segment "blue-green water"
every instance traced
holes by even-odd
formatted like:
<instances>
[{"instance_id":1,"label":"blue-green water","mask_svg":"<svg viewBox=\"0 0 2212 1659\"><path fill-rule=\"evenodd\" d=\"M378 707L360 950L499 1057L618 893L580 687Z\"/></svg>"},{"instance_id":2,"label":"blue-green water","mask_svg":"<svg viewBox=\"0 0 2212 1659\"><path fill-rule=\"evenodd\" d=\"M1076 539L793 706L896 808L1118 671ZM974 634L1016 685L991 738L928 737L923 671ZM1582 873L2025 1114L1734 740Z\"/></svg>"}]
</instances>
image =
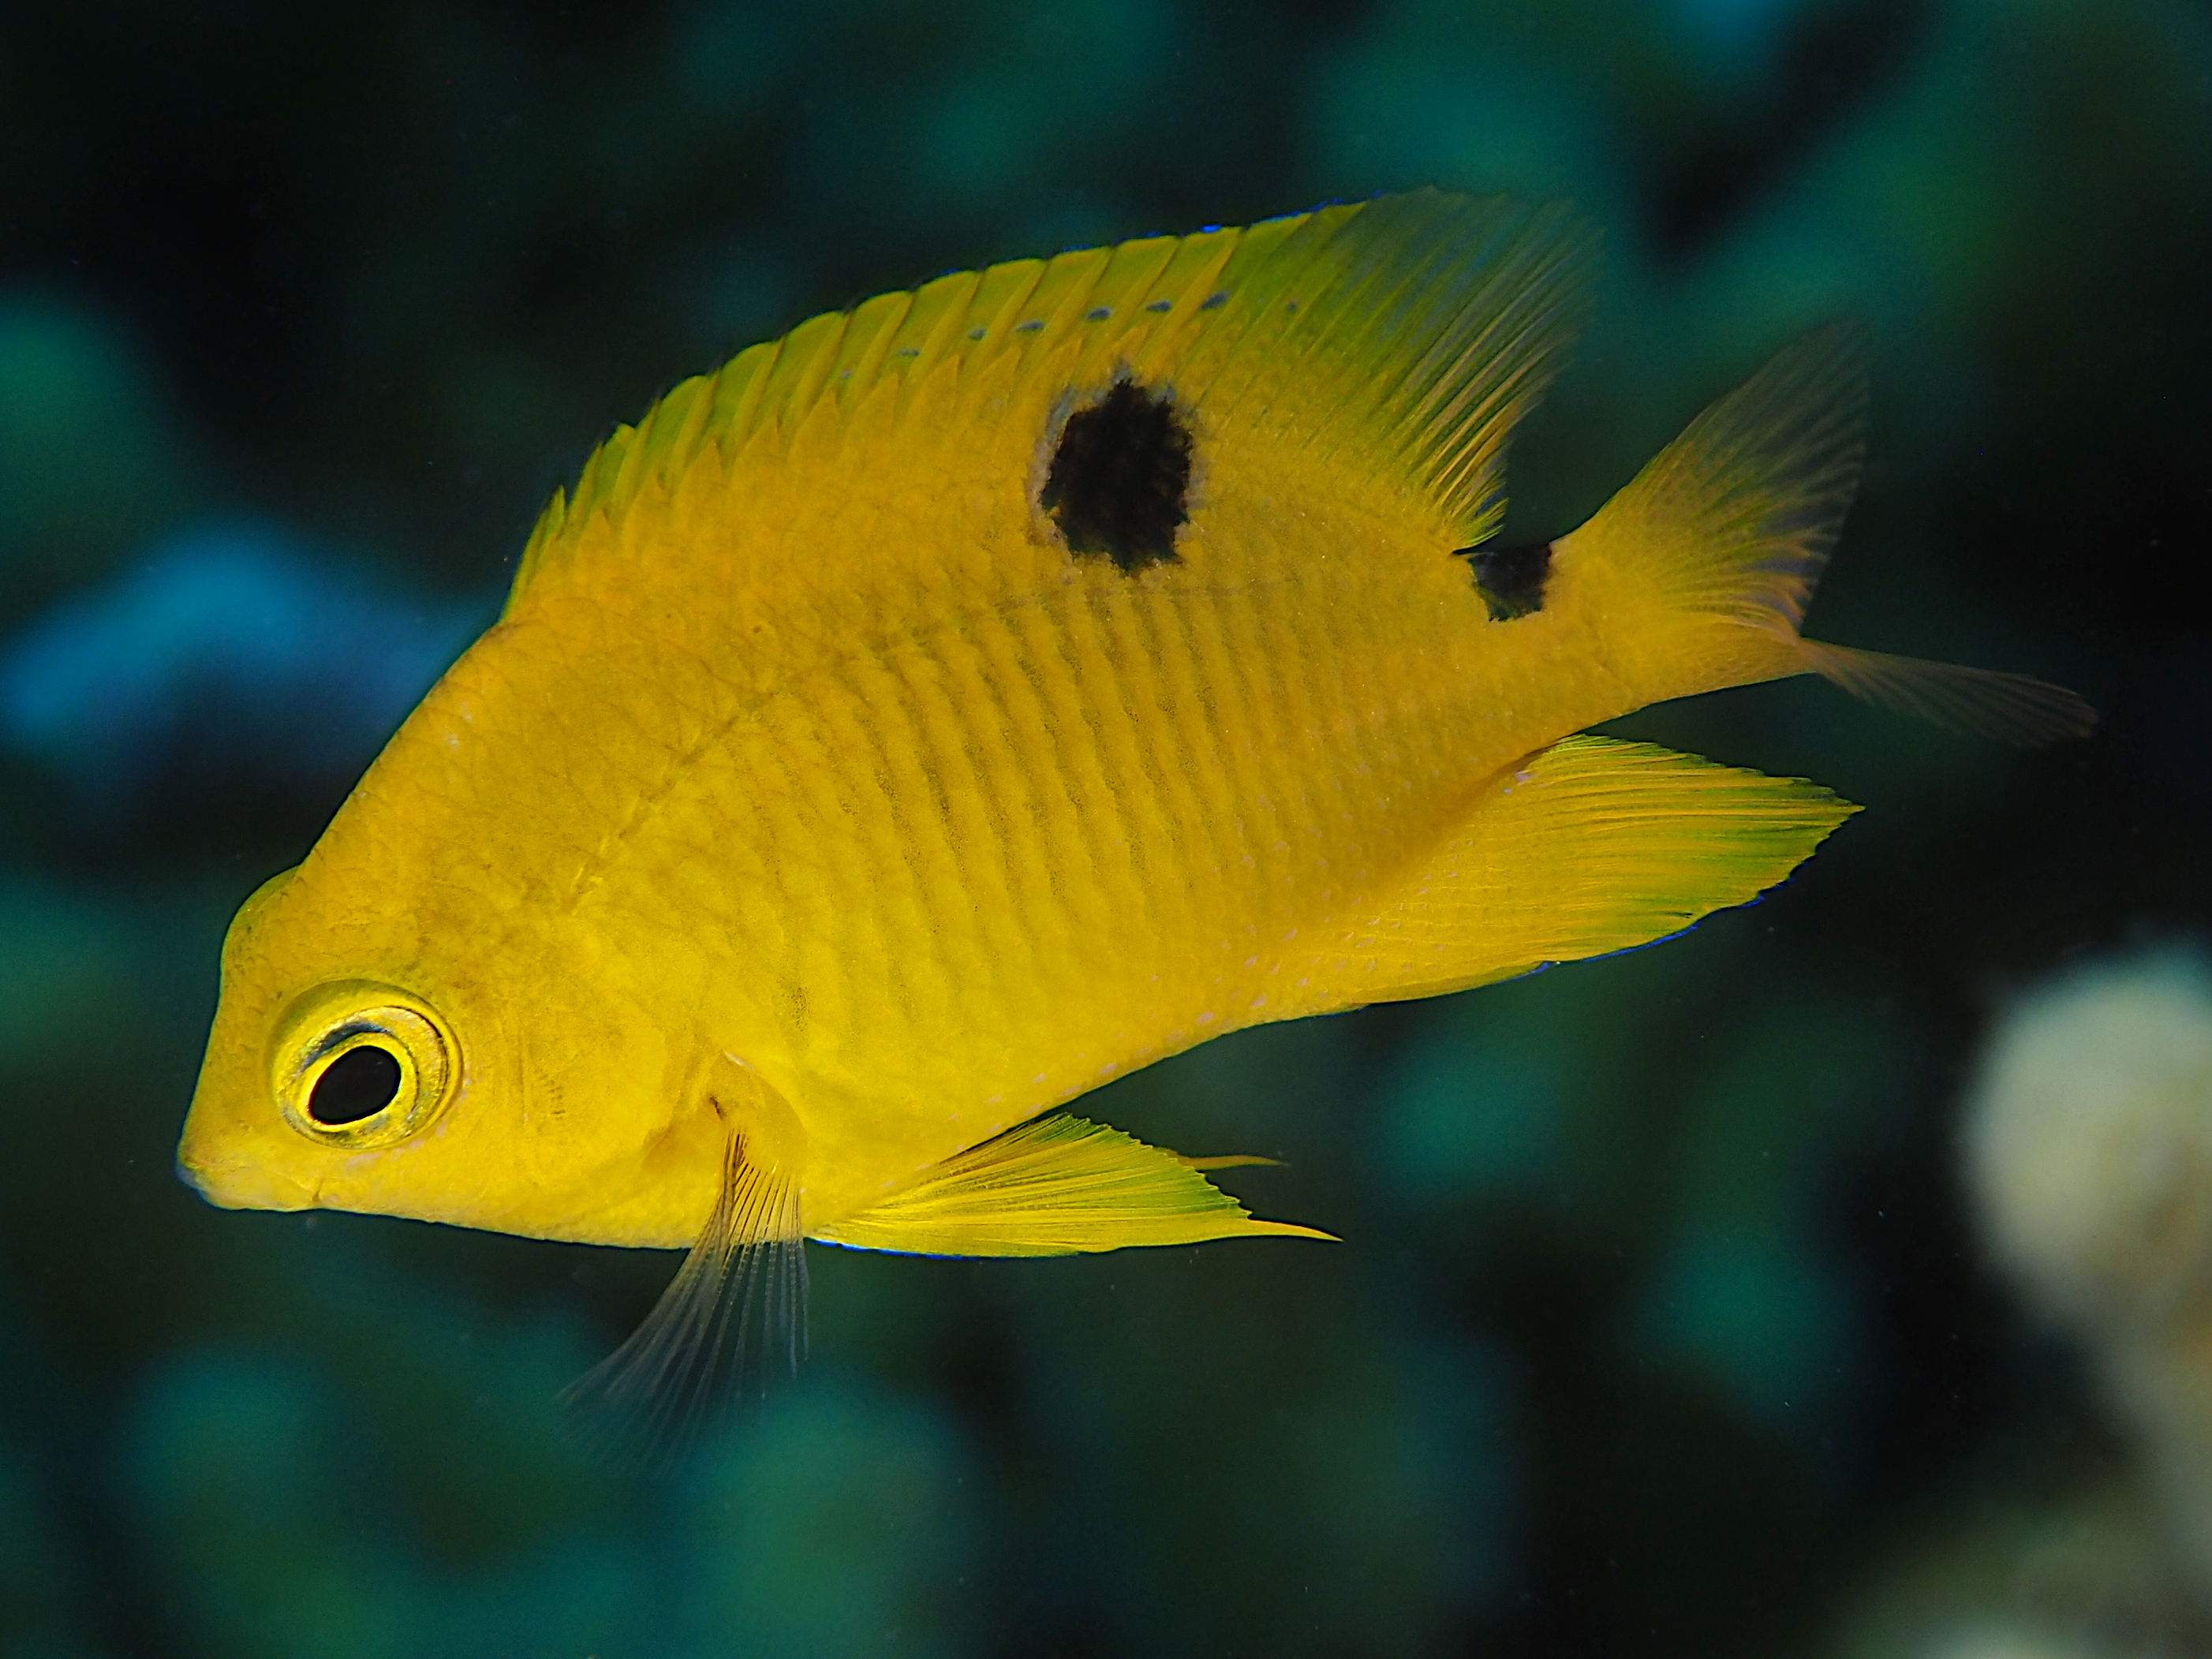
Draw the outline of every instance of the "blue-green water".
<instances>
[{"instance_id":1,"label":"blue-green water","mask_svg":"<svg viewBox=\"0 0 2212 1659\"><path fill-rule=\"evenodd\" d=\"M2087 1368L1986 1266L1954 1167L1960 1098L1991 1022L2051 971L2212 922L2212 668L2194 568L2212 552L2212 13L2186 0L1668 0L1448 5L1419 0L583 5L231 4L13 7L0 14L0 1652L33 1656L1328 1656L2138 1655L2204 1652L2212 1576L2150 1565L2174 1529L2136 1514L2148 1464ZM649 1308L674 1261L356 1217L218 1213L171 1172L231 908L303 851L386 732L492 610L536 510L604 432L677 380L817 312L957 266L1429 184L1574 199L1607 240L1599 315L1571 371L1516 449L1511 536L1571 527L1700 407L1810 322L1855 312L1876 338L1868 483L1811 622L1823 637L2040 673L2082 690L2106 716L2091 742L2027 752L1944 736L1800 682L1650 712L1618 728L1731 763L1816 778L1869 807L1778 894L1661 947L1454 998L1245 1033L1111 1085L1085 1111L1168 1146L1284 1158L1225 1177L1261 1212L1330 1228L1344 1244L1241 1243L1060 1261L946 1262L817 1251L805 1375L673 1480L633 1478L573 1455L554 1398ZM2038 1538L2114 1538L2037 1577ZM2017 1626L2045 1646L1942 1646Z\"/></svg>"}]
</instances>

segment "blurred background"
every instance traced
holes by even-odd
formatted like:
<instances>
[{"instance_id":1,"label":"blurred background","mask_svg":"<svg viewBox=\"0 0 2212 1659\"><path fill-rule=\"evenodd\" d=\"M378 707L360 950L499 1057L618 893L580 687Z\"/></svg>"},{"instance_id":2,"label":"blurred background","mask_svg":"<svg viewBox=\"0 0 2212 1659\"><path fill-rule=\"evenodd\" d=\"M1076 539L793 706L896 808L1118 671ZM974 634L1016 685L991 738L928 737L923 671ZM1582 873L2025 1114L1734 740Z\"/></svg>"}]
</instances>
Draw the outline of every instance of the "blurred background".
<instances>
[{"instance_id":1,"label":"blurred background","mask_svg":"<svg viewBox=\"0 0 2212 1659\"><path fill-rule=\"evenodd\" d=\"M835 0L47 3L0 8L0 1652L51 1659L430 1656L1847 1656L2070 1659L2212 1653L2212 981L2191 947L2212 920L2212 659L2191 571L2212 551L2212 12L2199 0ZM1879 342L1869 474L1811 626L1827 638L2039 673L2082 690L2106 716L2094 740L2034 752L1949 738L1798 682L1647 712L1619 731L1828 785L1869 807L1780 893L1664 946L1457 997L1245 1033L1111 1085L1094 1115L1177 1148L1285 1158L1226 1177L1257 1210L1340 1232L1339 1248L1258 1242L1065 1261L963 1263L814 1251L812 1356L801 1382L674 1480L630 1479L570 1453L554 1395L641 1317L676 1261L366 1218L218 1213L171 1170L234 904L300 855L410 703L492 613L535 513L603 434L672 383L804 318L955 267L1429 184L1575 199L1607 239L1601 313L1574 368L1516 447L1512 536L1571 528L1699 408L1809 323L1855 312Z\"/></svg>"}]
</instances>

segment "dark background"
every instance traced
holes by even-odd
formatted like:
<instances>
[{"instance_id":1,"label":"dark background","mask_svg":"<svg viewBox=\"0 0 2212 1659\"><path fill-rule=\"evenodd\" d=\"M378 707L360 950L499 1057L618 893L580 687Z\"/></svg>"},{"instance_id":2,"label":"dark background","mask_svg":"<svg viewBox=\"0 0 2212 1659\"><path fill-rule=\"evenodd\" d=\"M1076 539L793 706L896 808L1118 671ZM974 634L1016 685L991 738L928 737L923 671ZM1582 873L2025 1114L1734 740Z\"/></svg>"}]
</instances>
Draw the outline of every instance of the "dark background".
<instances>
[{"instance_id":1,"label":"dark background","mask_svg":"<svg viewBox=\"0 0 2212 1659\"><path fill-rule=\"evenodd\" d=\"M711 3L42 4L0 10L0 1649L43 1656L1278 1655L1723 1656L1844 1651L1885 1583L1935 1574L1961 1535L2125 1475L2078 1372L1984 1267L1953 1173L1957 1103L1991 1018L2046 973L2205 925L2212 676L2196 580L2211 526L2212 12L2184 0L1670 0ZM1700 407L1809 323L1856 312L1878 340L1870 471L1811 629L1822 637L2041 673L2084 691L2106 716L2091 742L2027 752L1944 736L1799 682L1647 713L1619 728L1736 763L1814 777L1869 807L1780 893L1665 946L1455 998L1243 1034L1111 1086L1096 1115L1177 1147L1273 1152L1290 1167L1232 1176L1258 1210L1334 1229L1345 1245L1238 1244L1054 1262L945 1263L815 1252L813 1357L801 1382L676 1480L633 1480L570 1455L553 1397L647 1308L673 1261L368 1218L217 1213L170 1172L230 909L302 851L410 702L491 612L535 513L600 436L676 380L806 316L955 267L1427 184L1574 198L1607 237L1599 322L1516 452L1513 535L1571 528Z\"/></svg>"}]
</instances>

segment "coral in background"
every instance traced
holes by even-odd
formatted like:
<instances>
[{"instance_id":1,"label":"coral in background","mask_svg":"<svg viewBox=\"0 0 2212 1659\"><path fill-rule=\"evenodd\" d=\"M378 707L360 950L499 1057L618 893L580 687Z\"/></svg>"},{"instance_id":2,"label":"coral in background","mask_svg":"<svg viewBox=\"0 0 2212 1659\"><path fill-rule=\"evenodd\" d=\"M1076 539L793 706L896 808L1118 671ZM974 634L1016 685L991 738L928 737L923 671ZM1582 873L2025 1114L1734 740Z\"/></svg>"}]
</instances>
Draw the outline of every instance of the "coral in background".
<instances>
[{"instance_id":1,"label":"coral in background","mask_svg":"<svg viewBox=\"0 0 2212 1659\"><path fill-rule=\"evenodd\" d=\"M2101 1479L2057 1498L2015 1489L1993 1499L1989 1491L1901 1540L1885 1571L1818 1651L1828 1659L2197 1659L2212 1651L2211 1632L2189 1607L2151 1505L2126 1483Z\"/></svg>"},{"instance_id":2,"label":"coral in background","mask_svg":"<svg viewBox=\"0 0 2212 1659\"><path fill-rule=\"evenodd\" d=\"M1969 1176L1991 1249L2002 1267L2047 1318L2075 1334L2088 1350L2111 1405L2132 1436L2141 1471L2155 1486L2203 1599L2212 1606L2212 970L2197 953L2175 950L2092 968L2060 980L2014 1008L1992 1042L1969 1109L1966 1151Z\"/></svg>"},{"instance_id":3,"label":"coral in background","mask_svg":"<svg viewBox=\"0 0 2212 1659\"><path fill-rule=\"evenodd\" d=\"M2212 1314L2212 970L2197 953L2178 951L2094 967L2062 979L2016 1006L1992 1042L1972 1097L1966 1128L1967 1167L1995 1256L2050 1317L2097 1340L2166 1328Z\"/></svg>"},{"instance_id":4,"label":"coral in background","mask_svg":"<svg viewBox=\"0 0 2212 1659\"><path fill-rule=\"evenodd\" d=\"M2169 946L2074 969L2020 999L1990 1034L1966 1102L1960 1151L1984 1250L2044 1326L2063 1333L2085 1353L2099 1397L2123 1433L2119 1453L2079 1431L2046 1423L2032 1459L2019 1441L1984 1452L1985 1468L1900 1540L1819 1650L1837 1659L2201 1659L2212 1653L2212 966L2197 950Z\"/></svg>"},{"instance_id":5,"label":"coral in background","mask_svg":"<svg viewBox=\"0 0 2212 1659\"><path fill-rule=\"evenodd\" d=\"M258 802L271 795L324 793L334 802L468 640L491 617L492 604L433 599L272 526L244 520L204 526L169 538L111 581L55 607L0 648L0 744L38 761L70 786L85 813L106 829L143 829L145 817L204 815L227 793Z\"/></svg>"}]
</instances>

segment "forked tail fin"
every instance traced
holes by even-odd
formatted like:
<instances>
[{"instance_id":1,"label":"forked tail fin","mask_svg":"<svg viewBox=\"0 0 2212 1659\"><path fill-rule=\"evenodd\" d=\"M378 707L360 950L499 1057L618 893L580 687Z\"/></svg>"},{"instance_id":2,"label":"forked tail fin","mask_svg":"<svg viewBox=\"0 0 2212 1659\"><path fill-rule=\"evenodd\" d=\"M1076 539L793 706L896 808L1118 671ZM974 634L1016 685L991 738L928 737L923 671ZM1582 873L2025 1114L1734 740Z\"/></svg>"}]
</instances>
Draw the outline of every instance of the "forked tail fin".
<instances>
[{"instance_id":1,"label":"forked tail fin","mask_svg":"<svg viewBox=\"0 0 2212 1659\"><path fill-rule=\"evenodd\" d=\"M1796 643L1807 667L1867 702L1920 717L1943 729L2022 744L2036 744L2087 736L2097 720L2094 708L2071 690L2027 676L1802 640Z\"/></svg>"},{"instance_id":2,"label":"forked tail fin","mask_svg":"<svg viewBox=\"0 0 2212 1659\"><path fill-rule=\"evenodd\" d=\"M1571 538L1577 557L1612 567L1630 590L1644 592L1685 618L1718 617L1741 624L1751 633L1715 639L1711 629L1698 629L1710 667L1704 684L1670 690L1665 696L1801 672L1816 672L1867 701L1918 715L1946 728L2030 744L2086 734L2095 715L2075 693L2031 678L1856 649L1802 639L1798 629L1859 483L1867 398L1866 337L1859 325L1845 319L1816 327L1790 345L1744 384L1705 410Z\"/></svg>"},{"instance_id":3,"label":"forked tail fin","mask_svg":"<svg viewBox=\"0 0 2212 1659\"><path fill-rule=\"evenodd\" d=\"M1784 627L1794 636L1857 488L1863 456L1867 385L1865 335L1858 325L1844 320L1815 328L1786 348L1746 383L1706 410L1603 508L1590 527L1634 539L1634 555L1671 604L1681 609L1727 615L1762 628Z\"/></svg>"}]
</instances>

